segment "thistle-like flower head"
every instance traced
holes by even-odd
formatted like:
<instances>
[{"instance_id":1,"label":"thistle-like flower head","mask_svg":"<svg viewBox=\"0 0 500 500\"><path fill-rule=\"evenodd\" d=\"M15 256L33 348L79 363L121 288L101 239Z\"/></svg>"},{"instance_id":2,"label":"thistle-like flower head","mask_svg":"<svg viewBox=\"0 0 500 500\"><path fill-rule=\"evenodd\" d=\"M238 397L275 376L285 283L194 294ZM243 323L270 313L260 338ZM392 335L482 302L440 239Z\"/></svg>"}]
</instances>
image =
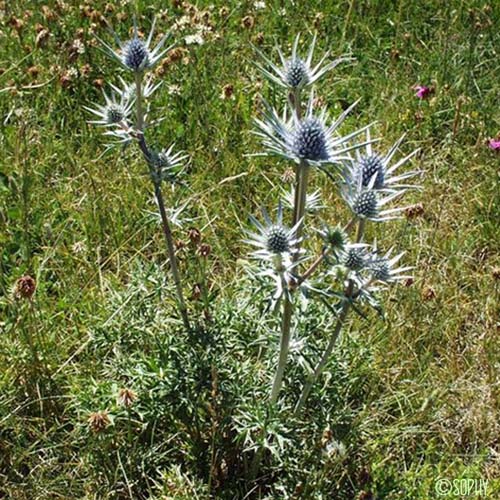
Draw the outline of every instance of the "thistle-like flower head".
<instances>
[{"instance_id":1,"label":"thistle-like flower head","mask_svg":"<svg viewBox=\"0 0 500 500\"><path fill-rule=\"evenodd\" d=\"M98 104L93 108L85 106L83 107L95 115L100 119L88 121L90 123L102 126L115 126L126 122L132 111L134 100L125 91L114 86L112 86L113 90L110 97L104 90L103 93L105 101L105 106Z\"/></svg>"},{"instance_id":2,"label":"thistle-like flower head","mask_svg":"<svg viewBox=\"0 0 500 500\"><path fill-rule=\"evenodd\" d=\"M295 247L299 240L296 237L296 233L299 223L290 229L283 225L283 211L281 201L278 205L277 218L274 223L265 209L261 209L264 220L264 225L254 217L250 216L251 221L258 231L257 233L246 232L249 237L246 242L258 248L252 255L256 258L263 260L270 261L278 268L284 264L286 268L286 262L290 256L296 252Z\"/></svg>"},{"instance_id":3,"label":"thistle-like flower head","mask_svg":"<svg viewBox=\"0 0 500 500\"><path fill-rule=\"evenodd\" d=\"M412 277L405 273L412 269L411 267L397 267L397 264L404 254L405 252L400 253L392 257L393 248L389 249L386 254L380 256L375 244L368 266L368 268L374 280L384 283L390 283L409 278Z\"/></svg>"},{"instance_id":4,"label":"thistle-like flower head","mask_svg":"<svg viewBox=\"0 0 500 500\"><path fill-rule=\"evenodd\" d=\"M331 53L328 51L322 56L317 64L313 65L313 58L316 41L316 33L311 43L307 56L302 59L298 54L298 48L300 35L297 35L293 44L291 58L286 58L278 47L277 49L280 61L279 65L275 64L259 50L255 49L268 67L269 69L258 63L257 66L266 77L273 82L283 87L293 90L302 88L309 85L313 85L317 81L326 73L337 66L341 62L352 60L350 57L341 57L330 62L325 62Z\"/></svg>"},{"instance_id":5,"label":"thistle-like flower head","mask_svg":"<svg viewBox=\"0 0 500 500\"><path fill-rule=\"evenodd\" d=\"M189 156L181 152L173 153L174 145L173 143L170 147L159 151L152 151L148 158L148 162L150 166L152 175L155 182L168 181L166 182L176 183L183 167L183 162Z\"/></svg>"},{"instance_id":6,"label":"thistle-like flower head","mask_svg":"<svg viewBox=\"0 0 500 500\"><path fill-rule=\"evenodd\" d=\"M347 235L343 229L339 226L332 227L325 224L322 229L318 231L318 232L324 243L325 248L333 253L333 255L338 256L345 248L348 243L348 239Z\"/></svg>"},{"instance_id":7,"label":"thistle-like flower head","mask_svg":"<svg viewBox=\"0 0 500 500\"><path fill-rule=\"evenodd\" d=\"M377 222L398 218L398 213L406 209L407 207L384 209L382 207L405 192L405 190L400 190L387 193L383 190L376 190L374 186L377 179L377 175L373 175L368 185L363 186L363 176L358 175L356 180L349 179L343 183L341 191L342 196L356 217L360 219L366 219Z\"/></svg>"},{"instance_id":8,"label":"thistle-like flower head","mask_svg":"<svg viewBox=\"0 0 500 500\"><path fill-rule=\"evenodd\" d=\"M340 263L350 270L358 272L365 268L368 261L367 244L356 244L348 244L341 253Z\"/></svg>"},{"instance_id":9,"label":"thistle-like flower head","mask_svg":"<svg viewBox=\"0 0 500 500\"><path fill-rule=\"evenodd\" d=\"M170 33L165 34L153 50L151 44L154 32L156 22L156 18L154 18L149 35L145 41L139 38L136 20L134 18L134 31L133 38L123 43L118 36L113 31L113 35L119 47L119 50L115 50L107 44L101 40L99 41L103 44L106 53L113 58L118 60L125 68L137 73L150 69L157 63L172 46L163 48Z\"/></svg>"},{"instance_id":10,"label":"thistle-like flower head","mask_svg":"<svg viewBox=\"0 0 500 500\"><path fill-rule=\"evenodd\" d=\"M420 171L414 170L406 172L402 174L395 174L395 171L413 157L419 150L415 150L392 165L390 163L402 142L405 136L403 135L389 150L385 156L373 150L372 143L370 140L370 133L367 129L366 138L366 148L355 150L355 157L346 162L343 174L345 183L357 183L359 177L362 177L362 186L367 187L375 176L372 189L390 191L399 191L419 187L401 182L422 173Z\"/></svg>"},{"instance_id":11,"label":"thistle-like flower head","mask_svg":"<svg viewBox=\"0 0 500 500\"><path fill-rule=\"evenodd\" d=\"M297 163L306 162L311 165L321 167L326 164L339 163L350 159L348 152L366 144L354 145L347 145L350 140L368 128L364 127L345 136L339 134L338 129L349 113L357 103L355 103L342 113L339 118L327 126L327 116L325 107L315 114L313 108L314 94L311 92L306 111L302 118L298 117L295 110L291 109L291 117L288 119L286 108L282 117L264 100L265 109L262 119L255 119L257 129L255 134L262 138L264 146L268 153L274 154Z\"/></svg>"}]
</instances>

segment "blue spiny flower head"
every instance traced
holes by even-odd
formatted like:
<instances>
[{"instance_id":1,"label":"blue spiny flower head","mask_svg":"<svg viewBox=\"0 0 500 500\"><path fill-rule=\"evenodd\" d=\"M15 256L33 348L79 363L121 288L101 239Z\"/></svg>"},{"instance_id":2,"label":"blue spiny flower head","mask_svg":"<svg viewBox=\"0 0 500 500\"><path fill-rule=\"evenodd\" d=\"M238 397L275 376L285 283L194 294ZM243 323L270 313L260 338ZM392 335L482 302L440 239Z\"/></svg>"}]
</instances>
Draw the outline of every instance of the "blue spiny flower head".
<instances>
[{"instance_id":1,"label":"blue spiny flower head","mask_svg":"<svg viewBox=\"0 0 500 500\"><path fill-rule=\"evenodd\" d=\"M375 244L369 261L368 268L371 274L373 280L385 283L389 283L410 278L410 276L406 272L412 269L411 267L395 267L404 254L404 252L394 256L391 256L393 248L389 249L385 255L380 256L375 242Z\"/></svg>"},{"instance_id":2,"label":"blue spiny flower head","mask_svg":"<svg viewBox=\"0 0 500 500\"><path fill-rule=\"evenodd\" d=\"M370 266L370 270L374 279L380 281L387 282L390 278L390 267L388 259L384 257L381 257L371 262Z\"/></svg>"},{"instance_id":3,"label":"blue spiny flower head","mask_svg":"<svg viewBox=\"0 0 500 500\"><path fill-rule=\"evenodd\" d=\"M265 63L269 70L257 63L257 66L268 79L282 87L293 90L312 85L322 77L326 73L337 66L340 62L353 60L349 57L342 57L326 63L325 62L331 53L327 52L322 56L317 64L313 65L312 61L316 42L316 34L314 36L306 58L301 58L298 54L298 48L300 37L298 34L294 41L290 58L285 58L281 50L277 48L280 64L274 64L270 59L257 49L255 49Z\"/></svg>"},{"instance_id":4,"label":"blue spiny flower head","mask_svg":"<svg viewBox=\"0 0 500 500\"><path fill-rule=\"evenodd\" d=\"M149 51L144 41L143 41L136 36L134 38L126 43L123 48L122 60L125 66L137 72L149 67L150 67L150 58Z\"/></svg>"},{"instance_id":5,"label":"blue spiny flower head","mask_svg":"<svg viewBox=\"0 0 500 500\"><path fill-rule=\"evenodd\" d=\"M346 247L342 253L341 263L350 270L354 271L358 271L362 270L365 266L367 262L366 244L351 244Z\"/></svg>"},{"instance_id":6,"label":"blue spiny flower head","mask_svg":"<svg viewBox=\"0 0 500 500\"><path fill-rule=\"evenodd\" d=\"M281 201L278 205L276 221L272 221L266 210L262 208L262 214L264 219L264 223L259 222L255 217L250 216L251 221L258 231L257 233L245 231L249 238L244 241L258 248L252 254L256 259L282 264L282 258L287 259L296 252L295 246L299 241L295 235L300 223L296 224L293 228L287 228L283 223L283 211ZM280 257L277 262L276 257Z\"/></svg>"},{"instance_id":7,"label":"blue spiny flower head","mask_svg":"<svg viewBox=\"0 0 500 500\"><path fill-rule=\"evenodd\" d=\"M370 219L376 217L378 213L378 206L377 193L372 190L364 189L359 192L353 200L352 209L355 215L356 215L360 218L365 218Z\"/></svg>"},{"instance_id":8,"label":"blue spiny flower head","mask_svg":"<svg viewBox=\"0 0 500 500\"><path fill-rule=\"evenodd\" d=\"M174 153L174 143L170 147L159 151L152 151L148 159L148 162L151 168L151 173L154 181L157 182L165 181L173 183L176 183L182 171L184 160L189 156L181 152Z\"/></svg>"},{"instance_id":9,"label":"blue spiny flower head","mask_svg":"<svg viewBox=\"0 0 500 500\"><path fill-rule=\"evenodd\" d=\"M308 83L309 79L309 73L306 64L303 60L299 58L287 60L286 67L285 80L291 88L295 88L300 87Z\"/></svg>"},{"instance_id":10,"label":"blue spiny flower head","mask_svg":"<svg viewBox=\"0 0 500 500\"><path fill-rule=\"evenodd\" d=\"M106 119L107 123L111 125L120 123L126 118L126 114L124 108L118 104L112 103L106 107Z\"/></svg>"},{"instance_id":11,"label":"blue spiny flower head","mask_svg":"<svg viewBox=\"0 0 500 500\"><path fill-rule=\"evenodd\" d=\"M290 250L289 232L286 228L279 224L274 224L267 229L266 234L266 247L269 252L275 254L279 254L289 252Z\"/></svg>"},{"instance_id":12,"label":"blue spiny flower head","mask_svg":"<svg viewBox=\"0 0 500 500\"><path fill-rule=\"evenodd\" d=\"M397 213L406 209L407 207L388 209L383 209L383 206L390 202L405 192L404 190L392 191L388 193L383 190L375 190L374 186L377 176L373 175L367 187L363 185L363 177L359 174L355 180L349 179L343 183L341 190L342 196L349 206L354 215L359 219L365 219L378 222L398 218Z\"/></svg>"},{"instance_id":13,"label":"blue spiny flower head","mask_svg":"<svg viewBox=\"0 0 500 500\"><path fill-rule=\"evenodd\" d=\"M324 161L328 160L327 139L325 133L325 128L323 124L318 118L312 117L308 117L298 122L293 135L292 149L298 158L313 161Z\"/></svg>"},{"instance_id":14,"label":"blue spiny flower head","mask_svg":"<svg viewBox=\"0 0 500 500\"><path fill-rule=\"evenodd\" d=\"M110 97L104 90L103 94L105 102L105 106L97 104L95 108L84 106L85 109L95 115L100 119L88 121L90 123L103 126L115 126L126 123L132 111L134 99L129 96L125 90L112 86L113 90Z\"/></svg>"},{"instance_id":15,"label":"blue spiny flower head","mask_svg":"<svg viewBox=\"0 0 500 500\"><path fill-rule=\"evenodd\" d=\"M418 151L417 149L391 166L390 164L393 157L404 139L404 135L392 146L386 155L381 154L373 151L369 130L367 130L365 152L360 149L355 151L356 159L350 158L344 165L344 173L343 171L344 182L348 184L357 184L359 177L361 177L363 187L368 187L374 177L375 179L371 188L378 190L383 190L387 192L405 191L411 188L417 188L418 186L407 184L400 182L415 176L422 172L414 170L397 175L395 175L395 170L401 166L414 156Z\"/></svg>"},{"instance_id":16,"label":"blue spiny flower head","mask_svg":"<svg viewBox=\"0 0 500 500\"><path fill-rule=\"evenodd\" d=\"M139 38L136 20L134 17L134 31L132 39L123 43L118 36L113 31L113 35L119 47L117 51L113 49L107 44L101 40L99 40L105 48L105 52L113 58L118 60L125 68L137 73L150 69L157 63L172 46L163 49L165 42L170 33L166 33L154 49L150 49L156 22L156 17L153 21L150 32L145 42Z\"/></svg>"},{"instance_id":17,"label":"blue spiny flower head","mask_svg":"<svg viewBox=\"0 0 500 500\"><path fill-rule=\"evenodd\" d=\"M312 91L303 117L299 118L294 109L291 109L291 117L287 118L287 109L281 116L264 100L265 111L262 119L255 119L257 129L255 134L263 140L263 145L268 151L261 156L270 153L291 160L299 164L306 162L310 165L321 167L326 164L339 163L350 159L347 153L367 143L353 145L348 142L367 129L368 125L345 136L339 134L338 129L357 102L352 105L346 110L331 124L327 125L328 118L325 107L316 113L313 107L314 95Z\"/></svg>"},{"instance_id":18,"label":"blue spiny flower head","mask_svg":"<svg viewBox=\"0 0 500 500\"><path fill-rule=\"evenodd\" d=\"M362 177L362 182L365 187L369 184L373 176L376 176L374 186L375 189L382 189L384 186L385 175L384 168L381 157L377 154L374 154L370 156L363 156L359 161L359 173Z\"/></svg>"}]
</instances>

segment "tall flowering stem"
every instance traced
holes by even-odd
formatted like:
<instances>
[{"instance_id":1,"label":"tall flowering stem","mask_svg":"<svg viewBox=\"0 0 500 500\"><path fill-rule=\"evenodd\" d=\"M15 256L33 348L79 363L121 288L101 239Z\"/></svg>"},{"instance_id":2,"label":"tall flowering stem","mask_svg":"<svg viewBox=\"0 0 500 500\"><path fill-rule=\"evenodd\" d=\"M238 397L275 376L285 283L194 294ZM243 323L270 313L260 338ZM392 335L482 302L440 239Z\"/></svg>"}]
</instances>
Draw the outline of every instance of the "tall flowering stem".
<instances>
[{"instance_id":1,"label":"tall flowering stem","mask_svg":"<svg viewBox=\"0 0 500 500\"><path fill-rule=\"evenodd\" d=\"M282 384L289 351L293 311L293 304L290 296L286 294L284 302L281 328L280 349L278 363L271 391L270 399L270 403L273 404L277 401ZM293 218L292 225L297 227L296 237L297 239L297 250L293 258L294 260L298 259L300 247L300 237L302 232L303 220L307 190L309 167L306 160L302 160L296 167L295 172L296 176L294 197ZM301 105L300 88L296 88L293 92L290 92L290 100L292 100L297 119L301 118Z\"/></svg>"},{"instance_id":2,"label":"tall flowering stem","mask_svg":"<svg viewBox=\"0 0 500 500\"><path fill-rule=\"evenodd\" d=\"M142 84L143 72L135 72L136 108L136 130L138 137L139 145L144 156L150 167L151 178L154 186L155 197L157 202L160 215L168 253L170 266L174 280L178 305L182 320L186 329L190 330L190 324L188 316L186 304L184 299L180 274L178 268L174 242L169 220L166 211L161 186L161 177L157 175L150 163L152 157L152 153L148 147L144 135L144 120L143 97Z\"/></svg>"},{"instance_id":3,"label":"tall flowering stem","mask_svg":"<svg viewBox=\"0 0 500 500\"><path fill-rule=\"evenodd\" d=\"M307 379L295 408L294 415L298 417L301 413L305 403L314 384L323 372L332 353L348 315L350 309L354 285L353 281L349 279L345 292L345 298L338 316L336 324L326 348L317 365L314 371ZM365 219L361 218L357 220L356 238L356 242L361 243L363 239L366 223Z\"/></svg>"},{"instance_id":4,"label":"tall flowering stem","mask_svg":"<svg viewBox=\"0 0 500 500\"><path fill-rule=\"evenodd\" d=\"M343 305L328 344L314 371L307 380L303 388L301 395L295 408L294 415L299 416L314 384L323 371L331 355L347 316L350 308L350 303L347 299Z\"/></svg>"},{"instance_id":5,"label":"tall flowering stem","mask_svg":"<svg viewBox=\"0 0 500 500\"><path fill-rule=\"evenodd\" d=\"M161 187L164 180L174 182L176 175L181 167L182 160L186 158L179 153L172 153L173 147L158 151L149 148L144 135L145 123L145 101L162 83L154 85L150 77L144 81L145 73L154 67L171 47L163 47L170 33L165 34L153 49L152 44L156 19L154 19L147 40L141 40L135 17L133 38L123 43L115 32L113 37L120 47L117 51L104 41L100 40L105 53L117 61L134 76L134 82L130 85L120 78L123 85L121 89L111 84L113 92L110 96L104 91L105 106L99 105L93 108L85 107L95 118L89 122L106 128L105 135L117 138L118 142L107 145L108 149L120 143L126 145L132 141L136 140L148 164L161 219L169 257L170 266L174 280L178 305L185 328L190 328L186 304L184 300L172 233L166 210ZM134 108L135 106L135 126L131 125Z\"/></svg>"}]
</instances>

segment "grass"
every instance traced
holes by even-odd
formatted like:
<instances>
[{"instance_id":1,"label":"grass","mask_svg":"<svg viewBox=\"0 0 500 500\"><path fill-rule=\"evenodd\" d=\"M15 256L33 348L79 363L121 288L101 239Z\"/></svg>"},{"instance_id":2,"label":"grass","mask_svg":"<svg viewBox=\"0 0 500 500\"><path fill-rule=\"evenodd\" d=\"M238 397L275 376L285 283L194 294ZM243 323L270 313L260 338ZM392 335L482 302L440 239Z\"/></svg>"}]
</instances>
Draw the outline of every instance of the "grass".
<instances>
[{"instance_id":1,"label":"grass","mask_svg":"<svg viewBox=\"0 0 500 500\"><path fill-rule=\"evenodd\" d=\"M9 498L245 498L363 498L406 499L437 498L436 479L489 479L487 499L500 495L498 340L499 215L497 175L498 155L485 144L500 131L498 105L500 11L494 2L375 1L301 2L268 2L261 11L250 2L175 7L176 2L124 2L124 7L103 2L47 2L48 10L35 1L0 2L0 112L2 119L0 170L0 437L0 496ZM369 237L409 250L404 261L416 267L414 284L392 288L385 298L387 318L354 319L309 401L301 424L266 414L265 405L277 343L278 322L248 297L257 292L242 270L248 251L241 241L248 214L277 200L285 163L245 156L261 147L251 132L260 94L279 102L254 69L251 41L269 53L274 43L289 44L302 31L305 44L311 30L317 29L320 48L331 47L336 55L351 52L358 62L340 67L318 89L334 116L359 97L362 101L344 130L375 120L385 148L407 130L406 152L420 146L424 191L409 195L409 203L422 203L418 213L399 222L368 228ZM165 257L160 225L143 161L133 148L104 154L103 136L88 124L83 106L100 100L99 80L116 82L118 71L95 46L93 32L108 38L97 13L102 13L124 37L136 8L146 29L154 13L165 12L158 28L162 31L192 12L186 27L173 33L181 48L179 59L165 66L163 90L156 94L153 113L164 120L149 133L152 141L164 145L174 141L191 155L186 186L166 194L170 205L189 199L189 222L174 235L187 244L179 253L187 297L200 278L200 260L188 242L187 229L195 225L213 249L208 261L212 322L204 321L204 306L192 299L189 306L198 328L198 337L186 339L180 329L171 287L161 270ZM322 309L313 307L298 324L296 337L309 339L307 350L293 349L286 377L285 406L296 400L308 361L322 343L330 322ZM248 466L264 419L273 438L262 477L255 484L248 480ZM328 179L315 173L311 186L322 188L326 221L346 220L346 210ZM11 297L16 280L27 273L37 278L37 289L32 306ZM185 46L183 41L201 22L213 27L204 44ZM88 415L106 410L111 421L105 432L91 432ZM138 400L127 410L115 398L122 386L133 388ZM412 87L417 84L433 85L436 90L429 100L417 100ZM234 90L229 100L220 97L226 84ZM74 52L79 37L86 48L82 55Z\"/></svg>"}]
</instances>

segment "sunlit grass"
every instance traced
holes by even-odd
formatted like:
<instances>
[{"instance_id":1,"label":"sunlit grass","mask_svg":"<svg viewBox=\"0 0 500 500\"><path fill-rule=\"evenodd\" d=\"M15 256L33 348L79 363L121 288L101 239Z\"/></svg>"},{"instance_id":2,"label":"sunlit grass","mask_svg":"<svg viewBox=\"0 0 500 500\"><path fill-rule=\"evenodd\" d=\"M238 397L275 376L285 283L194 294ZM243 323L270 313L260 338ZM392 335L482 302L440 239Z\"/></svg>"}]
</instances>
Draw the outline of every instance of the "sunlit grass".
<instances>
[{"instance_id":1,"label":"sunlit grass","mask_svg":"<svg viewBox=\"0 0 500 500\"><path fill-rule=\"evenodd\" d=\"M245 484L242 459L223 454L243 437L226 433L232 418L253 423L269 385L266 364L276 345L276 322L250 303L245 310L240 289L250 286L238 259L247 259L242 230L260 203L272 208L282 185L283 164L246 156L258 150L258 140L250 133L261 93L272 103L278 99L259 78L250 41L269 52L276 41L291 43L296 34L318 30L318 45L338 55L352 53L357 63L339 66L322 87L321 95L335 116L360 96L361 104L345 126L346 132L375 120L385 148L407 131L406 154L419 146L423 191L409 194L409 202L421 205L412 216L386 227L369 228L369 235L409 250L404 262L416 266L414 283L392 289L386 300L387 320L357 320L343 338L329 373L312 393L302 432L287 427L283 465L273 463L272 480L254 495L282 495L275 485L294 490L348 499L371 491L377 498L433 498L435 478L489 478L491 499L498 495L499 455L498 345L497 333L499 257L497 153L487 147L486 140L499 134L498 93L499 10L493 2L284 2L267 2L263 10L248 2L197 8L211 15L186 18L187 28L173 33L182 50L158 78L165 81L154 102L154 114L165 119L150 134L161 147L173 142L191 154L186 187L165 194L169 202L190 199L187 212L192 221L174 235L187 244L178 254L187 279L186 296L198 279L198 263L188 243L187 229L195 225L212 248L209 275L215 299L212 312L216 326L206 329L203 344L188 347L178 338L173 297L158 268L166 258L144 163L132 148L104 155L101 135L85 123L90 118L82 107L100 99L99 79L116 82L115 68L93 44L92 28L101 37L108 37L98 11L124 36L136 5L144 27L161 8L167 12L157 23L160 33L188 14L188 9L158 2L132 2L126 7L99 1L81 5L68 1L61 11L53 1L45 11L37 1L1 2L0 50L0 293L2 341L0 351L0 493L9 498L137 498L170 495L174 498L207 498L207 488L222 498L242 497L253 487ZM328 221L346 220L347 211L330 180L315 173L311 187L321 188ZM11 297L18 276L34 275L38 284L32 312ZM88 414L106 408L116 420L109 434L94 435L87 425ZM300 325L299 336L311 331L319 350L328 324L318 311ZM140 413L130 414L115 402L119 387L128 384L138 393ZM326 460L321 442L325 429L346 446L346 456ZM214 27L202 45L185 45L183 38L195 32L199 23ZM40 345L39 367L33 363L25 333L30 328ZM416 99L413 85L433 85L435 92L428 100ZM303 377L300 354L292 353L291 380ZM138 444L129 436L128 417L142 433ZM287 387L287 400L294 401L301 387ZM194 316L203 314L195 301L189 302ZM250 15L255 25L249 30L241 22ZM213 389L214 368L219 372L219 388ZM232 96L221 97L226 85L233 85ZM231 399L235 393L246 403L241 407ZM187 381L176 385L181 368ZM86 49L76 54L79 38Z\"/></svg>"}]
</instances>

